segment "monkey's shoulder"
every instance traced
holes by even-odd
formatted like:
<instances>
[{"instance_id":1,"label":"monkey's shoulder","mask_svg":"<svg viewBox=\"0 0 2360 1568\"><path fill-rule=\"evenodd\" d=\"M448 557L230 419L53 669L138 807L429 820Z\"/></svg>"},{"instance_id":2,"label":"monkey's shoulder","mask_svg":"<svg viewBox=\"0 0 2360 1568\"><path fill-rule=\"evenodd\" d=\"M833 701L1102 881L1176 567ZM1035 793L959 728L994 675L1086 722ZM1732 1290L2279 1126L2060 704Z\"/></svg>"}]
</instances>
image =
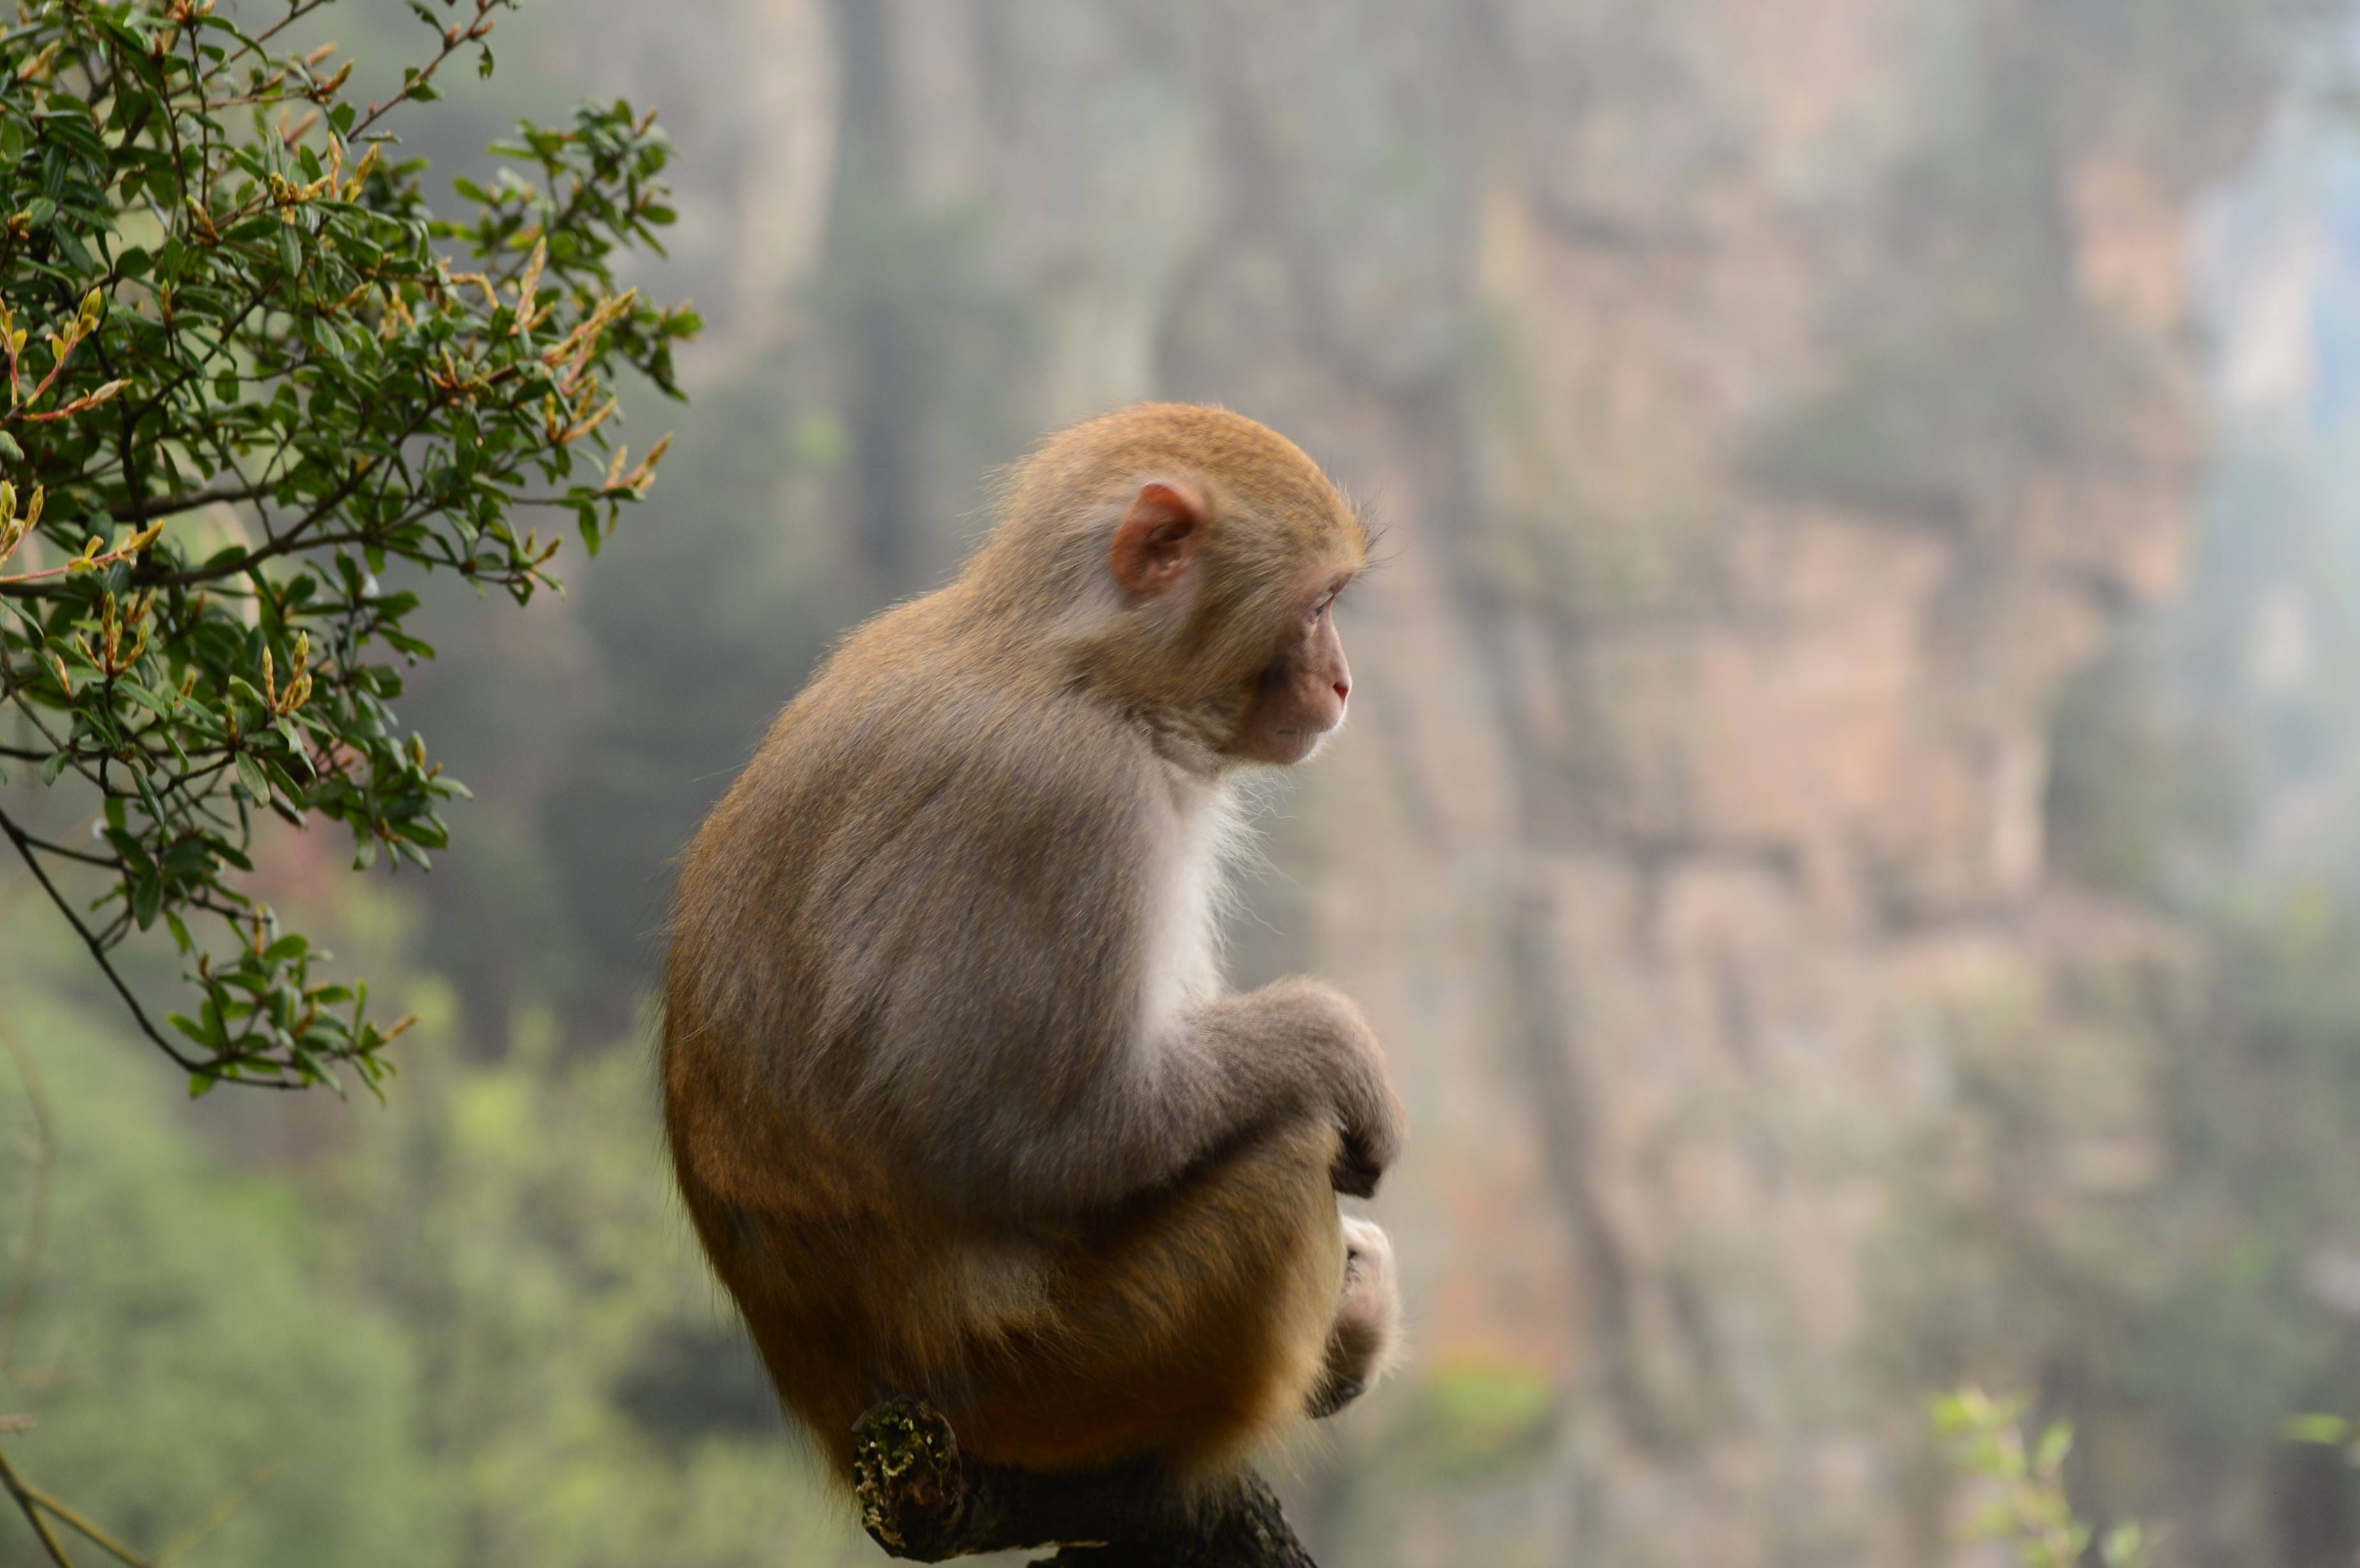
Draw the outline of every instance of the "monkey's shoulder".
<instances>
[{"instance_id":1,"label":"monkey's shoulder","mask_svg":"<svg viewBox=\"0 0 2360 1568\"><path fill-rule=\"evenodd\" d=\"M1152 745L1120 711L1085 692L938 670L932 675L873 664L854 679L816 687L783 718L770 745L808 810L849 819L877 819L906 830L988 839L1074 833L1090 835L1078 848L1109 848L1168 796Z\"/></svg>"}]
</instances>

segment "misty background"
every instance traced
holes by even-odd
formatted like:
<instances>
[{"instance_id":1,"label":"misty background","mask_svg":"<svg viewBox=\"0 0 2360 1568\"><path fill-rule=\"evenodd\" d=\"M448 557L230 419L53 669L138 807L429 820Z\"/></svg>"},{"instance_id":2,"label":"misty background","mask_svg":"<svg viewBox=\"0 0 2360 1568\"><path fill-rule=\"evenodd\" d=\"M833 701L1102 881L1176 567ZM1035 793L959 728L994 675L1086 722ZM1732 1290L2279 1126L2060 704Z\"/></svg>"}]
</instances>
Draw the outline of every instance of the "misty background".
<instances>
[{"instance_id":1,"label":"misty background","mask_svg":"<svg viewBox=\"0 0 2360 1568\"><path fill-rule=\"evenodd\" d=\"M2360 150L2344 8L2308 0L532 0L494 37L499 71L409 121L407 147L459 175L511 121L603 93L662 109L682 221L628 280L705 311L686 408L626 396L635 447L678 426L661 481L595 563L560 555L570 594L519 610L443 589L405 714L475 790L432 876L355 877L326 829L270 839L262 884L397 1011L420 1011L386 1102L224 1091L191 1105L17 871L1 871L0 1409L38 1418L11 1454L77 1508L187 1564L811 1565L882 1561L812 1485L667 1187L649 1067L650 988L672 856L832 638L880 606L943 582L985 525L986 476L1047 429L1146 396L1220 401L1286 430L1369 506L1382 564L1344 608L1355 715L1318 761L1272 791L1231 979L1318 969L1362 1001L1393 1055L1415 1141L1372 1212L1396 1236L1414 1327L1408 1367L1279 1466L1313 1551L1349 1568L1798 1568L1996 1562L1957 1539L1976 1501L1927 1432L1926 1398L1972 1380L2078 1425L2067 1481L2083 1515L2161 1528L2160 1564L2347 1568L2360 1560L2360 1482L2334 1450L2284 1436L2301 1413L2360 1417ZM388 76L427 37L393 0L346 0L328 32ZM37 1551L16 1516L0 1519L0 1562Z\"/></svg>"}]
</instances>

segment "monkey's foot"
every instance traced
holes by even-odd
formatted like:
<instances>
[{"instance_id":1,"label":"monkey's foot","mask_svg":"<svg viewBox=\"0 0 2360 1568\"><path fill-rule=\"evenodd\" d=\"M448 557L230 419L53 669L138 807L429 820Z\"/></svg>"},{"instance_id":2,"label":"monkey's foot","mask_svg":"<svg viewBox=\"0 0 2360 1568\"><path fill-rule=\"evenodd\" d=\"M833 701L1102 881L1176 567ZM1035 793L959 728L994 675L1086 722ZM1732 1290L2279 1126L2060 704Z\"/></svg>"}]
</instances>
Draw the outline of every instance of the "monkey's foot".
<instances>
[{"instance_id":1,"label":"monkey's foot","mask_svg":"<svg viewBox=\"0 0 2360 1568\"><path fill-rule=\"evenodd\" d=\"M1190 1506L1182 1506L1151 1476L1136 1469L1060 1475L978 1465L961 1454L949 1421L923 1400L895 1400L874 1406L854 1424L856 1490L867 1532L893 1558L933 1563L961 1555L1010 1549L1062 1546L1049 1568L1315 1568L1265 1482L1249 1473Z\"/></svg>"},{"instance_id":2,"label":"monkey's foot","mask_svg":"<svg viewBox=\"0 0 2360 1568\"><path fill-rule=\"evenodd\" d=\"M1392 1246L1384 1232L1371 1222L1348 1216L1341 1222L1346 1246L1346 1264L1338 1312L1329 1331L1321 1377L1309 1397L1308 1412L1314 1420L1329 1417L1355 1399L1389 1370L1398 1356L1400 1307Z\"/></svg>"}]
</instances>

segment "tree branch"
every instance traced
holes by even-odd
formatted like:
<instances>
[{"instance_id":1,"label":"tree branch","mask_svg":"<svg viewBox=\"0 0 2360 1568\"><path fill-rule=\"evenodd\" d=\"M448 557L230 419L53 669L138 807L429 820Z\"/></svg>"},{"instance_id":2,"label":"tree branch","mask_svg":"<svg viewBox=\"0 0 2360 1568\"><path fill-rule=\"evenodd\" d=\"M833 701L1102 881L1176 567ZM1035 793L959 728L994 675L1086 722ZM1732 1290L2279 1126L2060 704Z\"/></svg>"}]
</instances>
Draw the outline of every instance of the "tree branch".
<instances>
[{"instance_id":1,"label":"tree branch","mask_svg":"<svg viewBox=\"0 0 2360 1568\"><path fill-rule=\"evenodd\" d=\"M5 1454L0 1452L0 1489L5 1489L16 1503L53 1563L61 1568L73 1568L62 1543L44 1518L39 1504L10 1465Z\"/></svg>"},{"instance_id":2,"label":"tree branch","mask_svg":"<svg viewBox=\"0 0 2360 1568\"><path fill-rule=\"evenodd\" d=\"M112 962L106 942L88 925L38 861L36 841L4 812L0 812L0 834L14 844L28 870L86 947L94 961L129 1010L141 1033L182 1069L193 1073L222 1070L235 1063L240 1053L225 1053L208 1062L189 1057L161 1033ZM302 1079L247 1077L235 1080L246 1085L293 1090L306 1086Z\"/></svg>"},{"instance_id":3,"label":"tree branch","mask_svg":"<svg viewBox=\"0 0 2360 1568\"><path fill-rule=\"evenodd\" d=\"M119 522L139 523L159 517L169 516L222 502L237 502L257 499L268 492L266 484L224 483L189 492L140 502L126 501L110 508L110 516Z\"/></svg>"},{"instance_id":4,"label":"tree branch","mask_svg":"<svg viewBox=\"0 0 2360 1568\"><path fill-rule=\"evenodd\" d=\"M11 1465L4 1454L0 1454L0 1484L13 1496L33 1526L53 1561L62 1568L73 1568L60 1542L42 1516L53 1515L129 1568L150 1568L148 1562L66 1504L28 1483Z\"/></svg>"},{"instance_id":5,"label":"tree branch","mask_svg":"<svg viewBox=\"0 0 2360 1568\"><path fill-rule=\"evenodd\" d=\"M80 917L73 906L51 879L38 858L36 845L29 835L4 813L0 811L0 832L13 843L28 870L82 942L131 1013L141 1032L184 1070L196 1071L204 1064L184 1055L158 1030L131 990L113 965L104 944Z\"/></svg>"},{"instance_id":6,"label":"tree branch","mask_svg":"<svg viewBox=\"0 0 2360 1568\"><path fill-rule=\"evenodd\" d=\"M962 1457L948 1421L922 1400L883 1402L866 1412L855 1425L857 1495L866 1530L890 1556L930 1563L982 1552L1050 1546L1064 1548L1034 1568L1315 1568L1266 1483L1250 1472L1188 1503L1179 1501L1152 1475L1135 1469L1063 1476L982 1465Z\"/></svg>"}]
</instances>

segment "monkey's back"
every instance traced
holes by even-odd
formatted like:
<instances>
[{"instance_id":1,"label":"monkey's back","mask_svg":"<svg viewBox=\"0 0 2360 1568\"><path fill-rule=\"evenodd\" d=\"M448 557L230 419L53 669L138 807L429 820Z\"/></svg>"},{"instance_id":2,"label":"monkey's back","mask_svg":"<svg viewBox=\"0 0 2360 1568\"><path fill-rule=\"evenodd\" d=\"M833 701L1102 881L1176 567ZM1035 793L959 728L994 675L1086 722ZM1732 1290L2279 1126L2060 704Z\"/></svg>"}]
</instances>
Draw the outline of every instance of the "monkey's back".
<instances>
[{"instance_id":1,"label":"monkey's back","mask_svg":"<svg viewBox=\"0 0 2360 1568\"><path fill-rule=\"evenodd\" d=\"M1105 1070L1138 991L1122 961L1140 890L1105 844L1137 837L1125 778L1072 768L1074 751L1125 744L1119 726L1069 692L1015 686L985 649L947 668L939 652L962 612L955 590L897 608L858 631L782 714L690 847L679 883L668 964L662 1066L668 1139L692 1217L717 1270L742 1305L784 1399L820 1433L839 1433L881 1390L920 1388L954 1402L961 1381L1056 1333L1061 1279L1087 1253L1080 1225L980 1228L958 1195L1002 1174L1026 1134L1001 1108L1013 1063L1038 1083ZM918 1147L967 1149L971 1170L913 1161Z\"/></svg>"}]
</instances>

